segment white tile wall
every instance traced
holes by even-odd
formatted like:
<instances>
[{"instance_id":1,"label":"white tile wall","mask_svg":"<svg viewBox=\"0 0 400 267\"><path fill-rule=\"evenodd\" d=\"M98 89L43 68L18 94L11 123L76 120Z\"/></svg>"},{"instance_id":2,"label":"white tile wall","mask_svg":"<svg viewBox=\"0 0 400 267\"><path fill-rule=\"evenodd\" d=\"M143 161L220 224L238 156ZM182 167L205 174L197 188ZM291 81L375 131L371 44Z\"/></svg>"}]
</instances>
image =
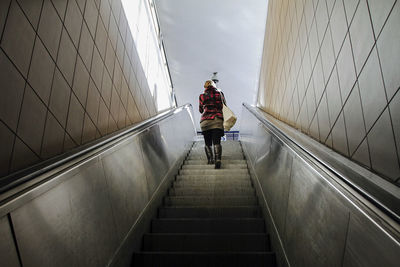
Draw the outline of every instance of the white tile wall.
<instances>
[{"instance_id":1,"label":"white tile wall","mask_svg":"<svg viewBox=\"0 0 400 267\"><path fill-rule=\"evenodd\" d=\"M135 46L125 16L120 0L0 0L0 118L0 176L6 175L37 162L48 158L142 120L156 114L156 106L148 88Z\"/></svg>"},{"instance_id":2,"label":"white tile wall","mask_svg":"<svg viewBox=\"0 0 400 267\"><path fill-rule=\"evenodd\" d=\"M379 174L385 179L400 185L400 169L399 165L400 145L400 63L400 32L398 28L400 24L400 0L319 0L289 1L270 0L262 67L259 92L259 106L272 115L329 146L338 152Z\"/></svg>"}]
</instances>

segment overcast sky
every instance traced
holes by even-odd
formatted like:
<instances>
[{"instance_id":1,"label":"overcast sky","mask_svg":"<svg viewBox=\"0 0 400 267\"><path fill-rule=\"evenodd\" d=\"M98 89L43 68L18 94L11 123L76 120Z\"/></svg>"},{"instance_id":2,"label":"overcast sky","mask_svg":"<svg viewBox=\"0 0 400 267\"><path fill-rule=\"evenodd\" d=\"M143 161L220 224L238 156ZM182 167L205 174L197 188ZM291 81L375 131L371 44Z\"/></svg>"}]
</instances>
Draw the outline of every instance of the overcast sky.
<instances>
[{"instance_id":1,"label":"overcast sky","mask_svg":"<svg viewBox=\"0 0 400 267\"><path fill-rule=\"evenodd\" d=\"M219 81L219 86L225 94L229 106L238 116L240 121L241 106L243 101L255 105L257 91L259 72L261 61L268 1L264 0L156 0L165 47L174 86L176 92L178 105L189 103L193 104L196 122L200 121L200 114L198 110L198 97L203 91L204 81L210 78L213 71L218 71ZM231 130L238 130L238 125ZM199 130L199 122L197 126Z\"/></svg>"}]
</instances>

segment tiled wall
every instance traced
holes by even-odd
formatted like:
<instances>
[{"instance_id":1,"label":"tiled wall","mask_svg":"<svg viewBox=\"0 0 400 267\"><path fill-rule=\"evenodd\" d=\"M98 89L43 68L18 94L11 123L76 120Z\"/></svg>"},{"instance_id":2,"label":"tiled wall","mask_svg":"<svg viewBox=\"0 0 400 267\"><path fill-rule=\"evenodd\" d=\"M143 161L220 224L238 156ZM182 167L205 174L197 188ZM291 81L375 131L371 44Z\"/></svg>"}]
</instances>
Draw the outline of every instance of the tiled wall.
<instances>
[{"instance_id":1,"label":"tiled wall","mask_svg":"<svg viewBox=\"0 0 400 267\"><path fill-rule=\"evenodd\" d=\"M400 145L400 29L400 0L270 0L258 99L258 105L270 114L309 135L347 157L376 172L386 179L400 186L400 169L399 165Z\"/></svg>"},{"instance_id":2,"label":"tiled wall","mask_svg":"<svg viewBox=\"0 0 400 267\"><path fill-rule=\"evenodd\" d=\"M120 129L156 114L156 108L145 78L120 0L0 0L0 168L0 177L23 168Z\"/></svg>"}]
</instances>

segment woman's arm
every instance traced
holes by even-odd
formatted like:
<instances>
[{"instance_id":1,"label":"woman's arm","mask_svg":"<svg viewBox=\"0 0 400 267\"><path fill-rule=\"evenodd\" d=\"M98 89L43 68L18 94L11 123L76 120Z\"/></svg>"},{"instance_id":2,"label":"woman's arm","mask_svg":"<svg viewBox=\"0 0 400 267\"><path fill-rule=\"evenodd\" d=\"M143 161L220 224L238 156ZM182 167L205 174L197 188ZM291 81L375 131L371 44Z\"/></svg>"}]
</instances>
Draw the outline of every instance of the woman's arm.
<instances>
[{"instance_id":1,"label":"woman's arm","mask_svg":"<svg viewBox=\"0 0 400 267\"><path fill-rule=\"evenodd\" d=\"M219 91L221 95L221 97L223 104L227 105L226 104L226 100L223 92L221 91Z\"/></svg>"},{"instance_id":2,"label":"woman's arm","mask_svg":"<svg viewBox=\"0 0 400 267\"><path fill-rule=\"evenodd\" d=\"M203 102L202 95L200 95L199 98L199 112L202 114L204 110L203 107Z\"/></svg>"},{"instance_id":3,"label":"woman's arm","mask_svg":"<svg viewBox=\"0 0 400 267\"><path fill-rule=\"evenodd\" d=\"M222 92L220 90L219 95L220 96L216 98L216 105L217 109L221 109L222 111L223 105L224 103L226 106L225 99L225 98Z\"/></svg>"}]
</instances>

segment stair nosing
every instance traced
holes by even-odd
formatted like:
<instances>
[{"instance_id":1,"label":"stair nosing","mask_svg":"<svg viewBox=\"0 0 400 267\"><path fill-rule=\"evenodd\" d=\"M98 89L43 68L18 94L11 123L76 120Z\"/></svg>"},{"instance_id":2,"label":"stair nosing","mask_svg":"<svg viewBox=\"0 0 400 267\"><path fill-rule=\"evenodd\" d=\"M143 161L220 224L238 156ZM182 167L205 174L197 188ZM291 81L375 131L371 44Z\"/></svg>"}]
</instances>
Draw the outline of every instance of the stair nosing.
<instances>
[{"instance_id":1,"label":"stair nosing","mask_svg":"<svg viewBox=\"0 0 400 267\"><path fill-rule=\"evenodd\" d=\"M215 255L222 254L220 255L229 254L240 254L247 255L245 254L251 255L258 254L262 255L263 254L273 254L274 256L275 252L273 251L242 251L244 252L237 251L239 252L231 251L183 251L137 251L139 252L134 252L138 254L144 253L149 254L206 254L204 255L211 254L217 254Z\"/></svg>"},{"instance_id":2,"label":"stair nosing","mask_svg":"<svg viewBox=\"0 0 400 267\"><path fill-rule=\"evenodd\" d=\"M143 235L148 236L184 236L188 235L195 236L239 236L258 236L263 235L261 236L269 237L269 234L265 232L257 233L232 233L215 233L211 232L201 233L194 232L196 233L175 233L171 232L173 233L146 233Z\"/></svg>"}]
</instances>

